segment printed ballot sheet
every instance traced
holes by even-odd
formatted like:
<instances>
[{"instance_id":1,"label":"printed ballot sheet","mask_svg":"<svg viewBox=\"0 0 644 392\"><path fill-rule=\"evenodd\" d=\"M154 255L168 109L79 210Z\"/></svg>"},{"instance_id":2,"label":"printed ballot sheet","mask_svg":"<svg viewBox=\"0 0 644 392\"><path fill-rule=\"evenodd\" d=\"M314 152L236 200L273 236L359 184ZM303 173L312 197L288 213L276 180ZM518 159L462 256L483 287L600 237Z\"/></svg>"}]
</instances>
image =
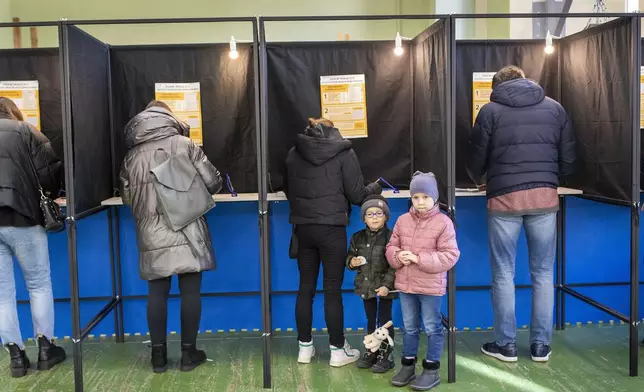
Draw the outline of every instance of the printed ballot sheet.
<instances>
[{"instance_id":1,"label":"printed ballot sheet","mask_svg":"<svg viewBox=\"0 0 644 392\"><path fill-rule=\"evenodd\" d=\"M14 101L22 113L25 121L33 125L36 129L41 130L40 118L39 95L39 85L38 81L0 81L0 97L5 97Z\"/></svg>"},{"instance_id":2,"label":"printed ballot sheet","mask_svg":"<svg viewBox=\"0 0 644 392\"><path fill-rule=\"evenodd\" d=\"M176 117L190 126L190 139L194 141L198 146L203 146L202 116L200 90L200 83L155 83L155 96L156 100L162 101L168 105Z\"/></svg>"},{"instance_id":3,"label":"printed ballot sheet","mask_svg":"<svg viewBox=\"0 0 644 392\"><path fill-rule=\"evenodd\" d=\"M472 89L473 95L473 115L472 120L474 125L477 116L480 110L485 104L490 102L490 96L492 92L492 79L496 72L474 72L473 75Z\"/></svg>"},{"instance_id":4,"label":"printed ballot sheet","mask_svg":"<svg viewBox=\"0 0 644 392\"><path fill-rule=\"evenodd\" d=\"M320 76L321 106L322 117L331 120L345 138L368 138L366 100L365 77L363 73L358 75L346 75Z\"/></svg>"}]
</instances>

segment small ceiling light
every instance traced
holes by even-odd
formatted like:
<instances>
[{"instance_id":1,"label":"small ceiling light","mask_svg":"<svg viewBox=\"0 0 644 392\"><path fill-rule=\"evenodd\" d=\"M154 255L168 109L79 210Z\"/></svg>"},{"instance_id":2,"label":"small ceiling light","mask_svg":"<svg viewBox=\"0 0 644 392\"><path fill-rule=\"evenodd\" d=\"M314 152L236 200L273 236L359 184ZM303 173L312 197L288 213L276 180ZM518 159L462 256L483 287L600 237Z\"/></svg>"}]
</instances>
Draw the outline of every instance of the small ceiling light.
<instances>
[{"instance_id":1,"label":"small ceiling light","mask_svg":"<svg viewBox=\"0 0 644 392\"><path fill-rule=\"evenodd\" d=\"M230 44L230 48L229 57L232 59L237 59L239 56L237 49L236 42L234 36L231 36Z\"/></svg>"},{"instance_id":2,"label":"small ceiling light","mask_svg":"<svg viewBox=\"0 0 644 392\"><path fill-rule=\"evenodd\" d=\"M394 53L396 56L400 56L402 55L404 51L402 45L402 38L398 32L395 39L395 46Z\"/></svg>"}]
</instances>

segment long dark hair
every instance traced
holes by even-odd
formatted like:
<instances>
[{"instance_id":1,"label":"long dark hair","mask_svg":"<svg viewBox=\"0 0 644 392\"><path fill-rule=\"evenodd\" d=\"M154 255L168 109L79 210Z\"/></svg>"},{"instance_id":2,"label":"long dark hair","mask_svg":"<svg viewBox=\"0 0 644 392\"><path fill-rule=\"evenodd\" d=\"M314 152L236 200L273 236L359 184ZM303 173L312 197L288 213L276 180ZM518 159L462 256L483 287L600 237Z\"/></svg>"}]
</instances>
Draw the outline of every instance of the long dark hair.
<instances>
[{"instance_id":1,"label":"long dark hair","mask_svg":"<svg viewBox=\"0 0 644 392\"><path fill-rule=\"evenodd\" d=\"M0 97L0 118L4 119L8 119L20 121L25 121L22 114L16 105L14 101L8 98L4 97Z\"/></svg>"}]
</instances>

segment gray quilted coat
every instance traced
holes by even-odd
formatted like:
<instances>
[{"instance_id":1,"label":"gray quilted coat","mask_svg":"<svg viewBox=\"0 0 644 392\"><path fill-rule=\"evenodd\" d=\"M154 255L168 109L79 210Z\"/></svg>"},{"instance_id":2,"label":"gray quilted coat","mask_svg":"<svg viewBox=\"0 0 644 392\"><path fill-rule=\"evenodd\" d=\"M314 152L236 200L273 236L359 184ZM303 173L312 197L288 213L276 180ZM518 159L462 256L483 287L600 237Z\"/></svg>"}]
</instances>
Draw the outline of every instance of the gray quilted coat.
<instances>
[{"instance_id":1,"label":"gray quilted coat","mask_svg":"<svg viewBox=\"0 0 644 392\"><path fill-rule=\"evenodd\" d=\"M189 225L181 231L173 232L165 221L158 202L150 170L163 162L167 157L166 152L157 150L171 151L172 138L179 138L176 149L177 153L187 153L210 193L215 194L222 188L222 179L220 173L208 160L202 150L187 137L189 129L184 123L178 121L166 109L153 107L138 114L125 127L125 138L128 151L122 165L120 174L121 194L124 204L129 205L132 209L136 225L137 242L139 251L139 268L141 279L152 280L179 274L215 269L215 258L206 218L202 217ZM198 252L193 251L185 235L192 235L202 247Z\"/></svg>"}]
</instances>

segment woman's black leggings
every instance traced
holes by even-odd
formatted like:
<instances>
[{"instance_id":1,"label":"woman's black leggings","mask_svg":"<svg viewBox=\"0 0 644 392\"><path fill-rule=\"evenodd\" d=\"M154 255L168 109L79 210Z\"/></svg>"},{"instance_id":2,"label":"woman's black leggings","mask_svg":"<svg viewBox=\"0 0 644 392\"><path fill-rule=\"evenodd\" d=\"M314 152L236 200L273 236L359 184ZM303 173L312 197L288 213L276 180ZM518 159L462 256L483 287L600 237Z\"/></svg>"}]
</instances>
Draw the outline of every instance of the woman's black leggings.
<instances>
[{"instance_id":1,"label":"woman's black leggings","mask_svg":"<svg viewBox=\"0 0 644 392\"><path fill-rule=\"evenodd\" d=\"M196 273L188 273L178 275L179 284L181 299L181 338L182 344L196 344L202 310L200 293L202 276L201 272ZM167 306L171 285L171 277L149 281L149 294L147 312L148 324L150 332L151 341L153 345L162 344L166 342L167 332Z\"/></svg>"}]
</instances>

